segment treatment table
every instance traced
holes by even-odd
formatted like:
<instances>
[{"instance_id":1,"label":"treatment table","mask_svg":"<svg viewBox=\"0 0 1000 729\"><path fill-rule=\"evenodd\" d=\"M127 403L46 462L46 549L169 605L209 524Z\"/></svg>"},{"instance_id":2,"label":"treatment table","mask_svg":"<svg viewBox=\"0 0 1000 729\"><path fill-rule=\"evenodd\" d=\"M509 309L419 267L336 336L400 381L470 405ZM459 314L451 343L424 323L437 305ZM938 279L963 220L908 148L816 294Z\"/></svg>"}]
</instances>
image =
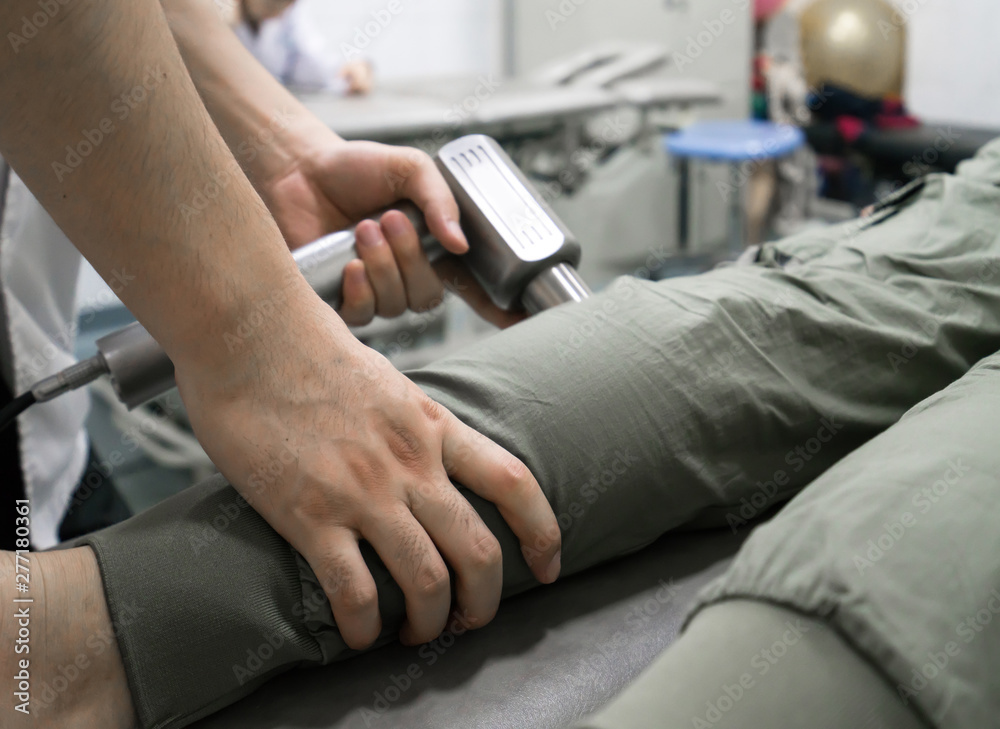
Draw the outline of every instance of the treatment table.
<instances>
[{"instance_id":1,"label":"treatment table","mask_svg":"<svg viewBox=\"0 0 1000 729\"><path fill-rule=\"evenodd\" d=\"M662 109L682 109L718 102L721 93L715 84L695 79L658 77L624 80L610 87L583 85L545 85L527 80L510 80L484 75L470 78L464 77L389 83L383 84L367 97L304 94L300 97L309 109L346 139L362 139L393 143L403 143L423 139L443 141L472 132L487 134L501 140L559 132L567 125L619 107L631 107L646 111Z\"/></svg>"},{"instance_id":2,"label":"treatment table","mask_svg":"<svg viewBox=\"0 0 1000 729\"><path fill-rule=\"evenodd\" d=\"M729 530L668 535L639 553L503 602L495 620L483 629L455 637L446 635L429 645L413 649L397 643L323 668L292 671L226 710L194 725L195 729L471 729L556 729L608 702L677 638L686 609L702 586L721 573L750 530L743 529L736 536Z\"/></svg>"}]
</instances>

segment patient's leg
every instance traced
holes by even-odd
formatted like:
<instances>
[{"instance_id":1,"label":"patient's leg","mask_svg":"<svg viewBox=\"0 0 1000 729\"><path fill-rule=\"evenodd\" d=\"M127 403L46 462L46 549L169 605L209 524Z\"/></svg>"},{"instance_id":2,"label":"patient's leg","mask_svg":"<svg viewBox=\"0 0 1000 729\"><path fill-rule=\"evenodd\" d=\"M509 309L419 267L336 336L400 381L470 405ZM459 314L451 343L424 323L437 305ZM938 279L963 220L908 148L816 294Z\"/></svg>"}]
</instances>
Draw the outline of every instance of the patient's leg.
<instances>
[{"instance_id":1,"label":"patient's leg","mask_svg":"<svg viewBox=\"0 0 1000 729\"><path fill-rule=\"evenodd\" d=\"M920 404L893 427L831 468L749 538L726 574L702 595L701 607L685 633L640 679L584 725L588 729L645 729L649 727L810 727L814 729L861 727L893 729L923 725L963 729L995 725L1000 709L1000 490L1000 354L986 359L958 382Z\"/></svg>"},{"instance_id":2,"label":"patient's leg","mask_svg":"<svg viewBox=\"0 0 1000 729\"><path fill-rule=\"evenodd\" d=\"M0 551L0 635L5 643L0 651L0 671L7 688L0 706L0 725L9 729L59 727L63 729L131 729L136 722L94 555L88 548L22 556L16 562L14 553ZM23 593L16 590L18 583L30 589Z\"/></svg>"},{"instance_id":3,"label":"patient's leg","mask_svg":"<svg viewBox=\"0 0 1000 729\"><path fill-rule=\"evenodd\" d=\"M737 527L799 489L851 450L892 424L906 408L962 375L975 361L1000 346L1000 279L993 231L1000 228L1000 191L985 184L948 179L931 185L918 203L870 229L838 228L765 248L764 261L800 260L784 269L766 264L657 284L625 280L583 304L559 308L498 335L475 349L412 375L429 394L526 462L544 488L562 525L564 575L636 549L672 528L694 522ZM117 634L138 715L145 726L177 727L235 700L263 681L296 665L331 661L347 656L320 586L336 590L337 576L315 574L223 481L216 479L87 541L97 553L112 618L130 609L131 620ZM524 590L534 584L510 532L492 507L467 493L503 546L506 592ZM378 587L386 641L400 625L402 596L372 551L365 553Z\"/></svg>"},{"instance_id":4,"label":"patient's leg","mask_svg":"<svg viewBox=\"0 0 1000 729\"><path fill-rule=\"evenodd\" d=\"M580 723L578 729L773 729L926 729L927 724L903 702L881 675L823 622L765 602L734 600L711 606L696 617L676 642L613 701Z\"/></svg>"}]
</instances>

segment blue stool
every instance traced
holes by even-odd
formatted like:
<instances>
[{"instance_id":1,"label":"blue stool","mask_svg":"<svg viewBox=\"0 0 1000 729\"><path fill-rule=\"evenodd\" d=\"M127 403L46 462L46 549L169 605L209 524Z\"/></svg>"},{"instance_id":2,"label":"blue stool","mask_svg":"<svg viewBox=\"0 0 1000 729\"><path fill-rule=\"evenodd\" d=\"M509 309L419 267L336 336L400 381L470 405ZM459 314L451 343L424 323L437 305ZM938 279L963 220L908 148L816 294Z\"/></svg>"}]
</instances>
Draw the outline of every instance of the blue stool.
<instances>
[{"instance_id":1,"label":"blue stool","mask_svg":"<svg viewBox=\"0 0 1000 729\"><path fill-rule=\"evenodd\" d=\"M725 187L720 186L720 192L729 205L729 234L732 251L738 254L745 246L744 234L743 189L752 171L745 172L744 166L784 157L800 148L805 142L805 135L798 127L755 121L707 121L694 124L678 132L665 137L664 144L668 153L678 160L680 168L680 233L679 242L682 252L689 249L691 188L690 181L690 163L695 162L728 163L732 176ZM745 173L746 179L740 178Z\"/></svg>"}]
</instances>

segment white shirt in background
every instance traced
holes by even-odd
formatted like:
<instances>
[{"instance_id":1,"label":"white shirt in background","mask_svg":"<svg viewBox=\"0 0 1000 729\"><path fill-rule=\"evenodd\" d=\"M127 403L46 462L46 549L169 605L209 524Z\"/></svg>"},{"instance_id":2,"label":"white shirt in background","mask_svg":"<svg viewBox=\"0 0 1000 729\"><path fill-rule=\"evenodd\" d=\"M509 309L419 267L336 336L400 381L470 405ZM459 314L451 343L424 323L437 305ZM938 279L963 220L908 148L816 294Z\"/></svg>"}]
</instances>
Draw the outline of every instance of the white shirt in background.
<instances>
[{"instance_id":1,"label":"white shirt in background","mask_svg":"<svg viewBox=\"0 0 1000 729\"><path fill-rule=\"evenodd\" d=\"M256 34L245 21L236 26L235 31L240 40L261 64L284 85L298 89L316 91L322 90L346 93L348 88L346 81L337 76L343 60L309 24L308 20L301 11L299 4L294 4L279 16L261 23Z\"/></svg>"}]
</instances>

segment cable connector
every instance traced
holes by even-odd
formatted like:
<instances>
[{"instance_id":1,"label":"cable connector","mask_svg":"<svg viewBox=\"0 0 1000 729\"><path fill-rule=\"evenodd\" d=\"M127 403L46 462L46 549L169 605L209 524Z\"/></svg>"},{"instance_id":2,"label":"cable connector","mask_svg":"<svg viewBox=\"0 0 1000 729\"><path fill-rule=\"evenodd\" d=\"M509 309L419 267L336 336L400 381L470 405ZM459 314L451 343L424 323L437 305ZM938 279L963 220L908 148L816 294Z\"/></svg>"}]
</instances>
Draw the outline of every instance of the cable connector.
<instances>
[{"instance_id":1,"label":"cable connector","mask_svg":"<svg viewBox=\"0 0 1000 729\"><path fill-rule=\"evenodd\" d=\"M54 375L37 382L30 390L34 397L36 402L41 403L51 400L61 395L80 388L92 382L108 372L107 367L102 357L93 357L71 366Z\"/></svg>"}]
</instances>

